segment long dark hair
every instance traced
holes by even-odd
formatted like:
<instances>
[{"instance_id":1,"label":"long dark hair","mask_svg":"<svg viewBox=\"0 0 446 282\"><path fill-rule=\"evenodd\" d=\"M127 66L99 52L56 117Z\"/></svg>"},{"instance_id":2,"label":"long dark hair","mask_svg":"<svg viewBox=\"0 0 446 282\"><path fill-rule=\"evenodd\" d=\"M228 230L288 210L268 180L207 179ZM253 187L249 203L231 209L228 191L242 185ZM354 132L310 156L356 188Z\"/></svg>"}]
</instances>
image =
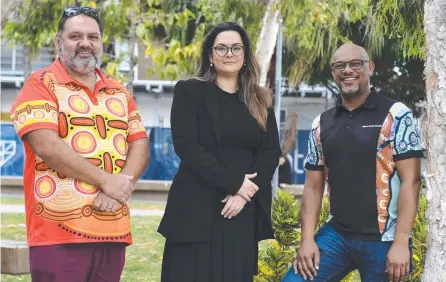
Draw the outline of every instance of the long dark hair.
<instances>
[{"instance_id":1,"label":"long dark hair","mask_svg":"<svg viewBox=\"0 0 446 282\"><path fill-rule=\"evenodd\" d=\"M201 58L196 76L199 79L207 81L215 81L217 76L215 68L210 66L210 58L212 55L212 48L218 34L225 31L235 31L239 33L245 47L244 52L244 65L239 72L238 79L240 98L246 105L250 113L257 121L263 130L267 130L266 126L268 114L267 110L272 105L272 91L259 85L260 77L260 69L256 59L252 51L252 45L245 30L241 26L236 23L230 22L223 22L215 25L206 35L202 44Z\"/></svg>"}]
</instances>

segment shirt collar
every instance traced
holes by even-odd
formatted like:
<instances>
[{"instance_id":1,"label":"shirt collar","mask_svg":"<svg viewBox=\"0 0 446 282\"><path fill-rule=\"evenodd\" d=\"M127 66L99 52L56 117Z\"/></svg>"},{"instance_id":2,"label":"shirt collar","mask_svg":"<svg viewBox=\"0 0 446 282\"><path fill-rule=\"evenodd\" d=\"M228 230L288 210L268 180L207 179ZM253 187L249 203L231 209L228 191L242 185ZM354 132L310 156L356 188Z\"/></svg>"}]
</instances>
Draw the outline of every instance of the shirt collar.
<instances>
[{"instance_id":1,"label":"shirt collar","mask_svg":"<svg viewBox=\"0 0 446 282\"><path fill-rule=\"evenodd\" d=\"M58 83L66 84L73 83L79 85L84 85L78 81L69 74L64 65L60 62L60 58L57 58L52 64L49 69L54 75ZM109 78L102 73L100 69L96 67L95 70L96 76L100 78L97 81L97 85L99 89L104 88L117 89L121 88L119 84L114 80Z\"/></svg>"},{"instance_id":2,"label":"shirt collar","mask_svg":"<svg viewBox=\"0 0 446 282\"><path fill-rule=\"evenodd\" d=\"M367 98L363 104L361 105L356 109L355 110L363 108L370 110L374 110L378 108L379 107L378 94L374 91L372 90ZM347 110L343 104L340 95L336 101L334 114L336 114L342 110Z\"/></svg>"}]
</instances>

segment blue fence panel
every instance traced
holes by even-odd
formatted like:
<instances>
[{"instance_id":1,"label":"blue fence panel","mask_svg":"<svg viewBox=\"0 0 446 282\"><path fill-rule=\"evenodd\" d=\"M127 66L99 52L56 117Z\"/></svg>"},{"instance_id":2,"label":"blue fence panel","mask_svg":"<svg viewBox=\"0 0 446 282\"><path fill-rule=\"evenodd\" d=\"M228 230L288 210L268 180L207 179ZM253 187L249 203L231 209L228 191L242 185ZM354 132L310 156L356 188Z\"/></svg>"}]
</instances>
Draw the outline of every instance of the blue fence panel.
<instances>
[{"instance_id":1,"label":"blue fence panel","mask_svg":"<svg viewBox=\"0 0 446 282\"><path fill-rule=\"evenodd\" d=\"M141 178L145 180L172 180L178 169L180 160L174 151L170 128L146 128L150 139L151 153L151 157L149 165L147 169L144 173ZM13 126L11 123L1 123L0 158L1 176L23 176L24 154L23 144L17 135ZM296 149L287 156L291 159L292 175L292 182L295 184L303 184L305 180L305 171L303 167L303 160L307 152L307 141L310 130L299 130L297 136Z\"/></svg>"},{"instance_id":2,"label":"blue fence panel","mask_svg":"<svg viewBox=\"0 0 446 282\"><path fill-rule=\"evenodd\" d=\"M175 153L173 146L170 128L146 128L150 138L151 152L151 159L148 167L141 178L147 180L172 180L178 169L179 165L179 158ZM24 149L23 144L11 123L1 123L1 129L0 152L0 158L1 176L23 176L24 156Z\"/></svg>"},{"instance_id":3,"label":"blue fence panel","mask_svg":"<svg viewBox=\"0 0 446 282\"><path fill-rule=\"evenodd\" d=\"M172 180L176 173L178 169L180 160L174 151L170 128L152 128L148 129L148 133L150 141L151 149L151 153L150 162L148 168L142 176L142 179L150 180Z\"/></svg>"},{"instance_id":4,"label":"blue fence panel","mask_svg":"<svg viewBox=\"0 0 446 282\"><path fill-rule=\"evenodd\" d=\"M16 132L12 124L2 123L1 126L0 154L0 171L1 175L14 176L23 176L24 156L24 148L21 141Z\"/></svg>"}]
</instances>

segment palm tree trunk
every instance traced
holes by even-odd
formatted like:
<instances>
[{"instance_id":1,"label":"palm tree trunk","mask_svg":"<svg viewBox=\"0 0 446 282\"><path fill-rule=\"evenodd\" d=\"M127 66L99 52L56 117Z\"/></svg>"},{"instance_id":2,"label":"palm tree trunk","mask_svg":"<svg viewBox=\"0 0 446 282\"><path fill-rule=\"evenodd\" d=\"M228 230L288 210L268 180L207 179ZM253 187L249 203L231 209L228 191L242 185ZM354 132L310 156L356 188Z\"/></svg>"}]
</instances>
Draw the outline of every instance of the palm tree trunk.
<instances>
[{"instance_id":1,"label":"palm tree trunk","mask_svg":"<svg viewBox=\"0 0 446 282\"><path fill-rule=\"evenodd\" d=\"M28 46L24 46L23 48L23 52L24 74L24 78L25 80L31 75L32 71L31 58L30 49Z\"/></svg>"},{"instance_id":2,"label":"palm tree trunk","mask_svg":"<svg viewBox=\"0 0 446 282\"><path fill-rule=\"evenodd\" d=\"M444 20L446 17L445 0L426 0L425 5L425 12L426 54L425 62L426 66L425 70L426 82L426 113L424 117L424 138L428 154L426 180L427 188L428 210L428 247L424 272L423 277L423 281L446 281L446 167L446 106L445 102L446 86L446 57L444 53L446 49L446 42Z\"/></svg>"}]
</instances>

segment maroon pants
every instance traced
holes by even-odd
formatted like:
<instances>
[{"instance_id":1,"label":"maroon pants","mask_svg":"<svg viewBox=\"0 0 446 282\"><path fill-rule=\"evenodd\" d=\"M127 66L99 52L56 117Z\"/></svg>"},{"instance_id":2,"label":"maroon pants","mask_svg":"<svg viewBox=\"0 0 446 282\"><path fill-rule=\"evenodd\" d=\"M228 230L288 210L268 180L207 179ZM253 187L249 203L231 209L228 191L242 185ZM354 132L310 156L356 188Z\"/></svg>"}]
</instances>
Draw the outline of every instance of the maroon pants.
<instances>
[{"instance_id":1,"label":"maroon pants","mask_svg":"<svg viewBox=\"0 0 446 282\"><path fill-rule=\"evenodd\" d=\"M74 243L72 244L65 244L31 247L29 251L30 259L30 265L31 277L33 282L109 282L120 281L120 277L125 263L125 250L126 244L120 243Z\"/></svg>"}]
</instances>

